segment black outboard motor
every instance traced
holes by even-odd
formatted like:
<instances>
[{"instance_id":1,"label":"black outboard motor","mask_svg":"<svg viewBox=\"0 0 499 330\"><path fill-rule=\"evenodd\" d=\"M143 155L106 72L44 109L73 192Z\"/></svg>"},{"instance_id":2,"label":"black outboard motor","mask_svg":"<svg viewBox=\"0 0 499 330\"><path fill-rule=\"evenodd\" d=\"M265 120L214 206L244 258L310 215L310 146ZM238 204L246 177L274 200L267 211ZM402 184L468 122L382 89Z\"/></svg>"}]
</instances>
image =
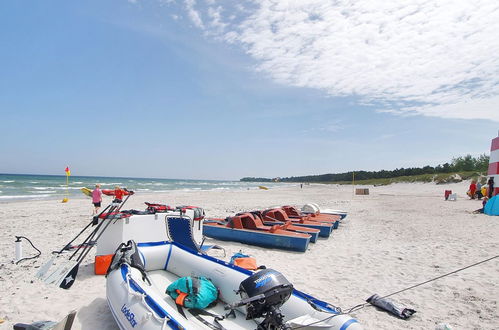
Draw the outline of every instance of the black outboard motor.
<instances>
[{"instance_id":1,"label":"black outboard motor","mask_svg":"<svg viewBox=\"0 0 499 330\"><path fill-rule=\"evenodd\" d=\"M242 300L232 308L240 306L246 305L247 316L246 319L265 318L258 326L257 330L275 330L290 329L283 322L284 317L281 313L279 309L289 298L293 291L293 285L280 273L271 269L265 269L254 274L240 283L238 292L241 296Z\"/></svg>"}]
</instances>

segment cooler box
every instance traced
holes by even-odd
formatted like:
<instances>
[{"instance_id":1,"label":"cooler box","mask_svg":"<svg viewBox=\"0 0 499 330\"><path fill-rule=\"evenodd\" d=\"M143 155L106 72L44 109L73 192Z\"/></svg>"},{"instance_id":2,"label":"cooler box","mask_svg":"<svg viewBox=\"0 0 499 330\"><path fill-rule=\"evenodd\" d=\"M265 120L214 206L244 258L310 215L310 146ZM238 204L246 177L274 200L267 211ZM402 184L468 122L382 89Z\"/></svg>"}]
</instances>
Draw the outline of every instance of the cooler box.
<instances>
[{"instance_id":1,"label":"cooler box","mask_svg":"<svg viewBox=\"0 0 499 330\"><path fill-rule=\"evenodd\" d=\"M452 194L452 190L445 190L444 195L445 200L448 200L449 195Z\"/></svg>"}]
</instances>

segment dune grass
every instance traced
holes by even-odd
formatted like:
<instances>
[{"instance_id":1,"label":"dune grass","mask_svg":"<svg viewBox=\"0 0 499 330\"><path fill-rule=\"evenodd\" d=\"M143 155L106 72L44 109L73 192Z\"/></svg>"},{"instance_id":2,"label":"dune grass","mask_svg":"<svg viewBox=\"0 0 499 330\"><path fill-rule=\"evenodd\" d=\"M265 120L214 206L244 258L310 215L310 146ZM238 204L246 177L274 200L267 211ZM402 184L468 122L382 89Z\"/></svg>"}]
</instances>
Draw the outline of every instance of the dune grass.
<instances>
[{"instance_id":1,"label":"dune grass","mask_svg":"<svg viewBox=\"0 0 499 330\"><path fill-rule=\"evenodd\" d=\"M442 184L456 182L460 182L464 180L469 180L474 179L478 181L479 180L483 185L487 180L486 173L482 173L474 171L468 172L445 173L439 174L426 174L410 176L403 176L391 178L370 179L366 180L355 180L355 185L388 185L394 183L399 183L406 182L410 183L415 182L423 182L428 183L433 182L436 184ZM340 181L342 182L325 182L323 183L346 184L352 184L352 182Z\"/></svg>"}]
</instances>

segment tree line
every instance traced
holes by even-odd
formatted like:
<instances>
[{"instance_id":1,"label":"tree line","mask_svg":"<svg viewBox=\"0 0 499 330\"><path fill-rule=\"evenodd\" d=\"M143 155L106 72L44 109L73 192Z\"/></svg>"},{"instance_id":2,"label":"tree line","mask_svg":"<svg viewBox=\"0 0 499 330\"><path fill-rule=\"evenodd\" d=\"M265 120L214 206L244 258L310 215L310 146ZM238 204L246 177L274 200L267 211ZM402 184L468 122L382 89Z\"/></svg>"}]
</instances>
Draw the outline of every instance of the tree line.
<instances>
[{"instance_id":1,"label":"tree line","mask_svg":"<svg viewBox=\"0 0 499 330\"><path fill-rule=\"evenodd\" d=\"M353 173L355 173L355 180L362 180L386 178L393 178L403 176L409 176L427 174L434 174L477 171L478 172L487 172L490 157L484 154L475 157L469 155L454 158L448 163L440 164L434 167L429 165L422 167L400 168L393 170L367 171L360 170L355 172L351 171L343 173L302 176L278 178L267 178L247 177L240 179L240 181L251 182L270 182L274 181L287 182L332 182L351 181Z\"/></svg>"}]
</instances>

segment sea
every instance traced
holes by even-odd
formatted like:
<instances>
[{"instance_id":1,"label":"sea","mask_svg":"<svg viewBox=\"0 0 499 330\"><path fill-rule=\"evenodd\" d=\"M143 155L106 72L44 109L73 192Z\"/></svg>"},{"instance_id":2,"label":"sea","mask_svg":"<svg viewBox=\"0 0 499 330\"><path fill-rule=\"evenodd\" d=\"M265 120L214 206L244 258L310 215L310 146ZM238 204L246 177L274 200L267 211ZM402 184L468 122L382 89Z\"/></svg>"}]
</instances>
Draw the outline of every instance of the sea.
<instances>
[{"instance_id":1,"label":"sea","mask_svg":"<svg viewBox=\"0 0 499 330\"><path fill-rule=\"evenodd\" d=\"M66 175L5 174L0 174L0 202L5 202L15 200L32 200L55 199L74 196L80 197L83 196L80 188L87 187L93 189L96 183L101 183L101 189L113 189L117 186L140 193L168 192L174 190L190 191L229 190L239 190L258 189L262 185L269 188L285 185L285 183L273 183L267 182L263 183L234 181L214 180L165 179L151 178L102 177L88 176L69 176L68 185Z\"/></svg>"}]
</instances>

